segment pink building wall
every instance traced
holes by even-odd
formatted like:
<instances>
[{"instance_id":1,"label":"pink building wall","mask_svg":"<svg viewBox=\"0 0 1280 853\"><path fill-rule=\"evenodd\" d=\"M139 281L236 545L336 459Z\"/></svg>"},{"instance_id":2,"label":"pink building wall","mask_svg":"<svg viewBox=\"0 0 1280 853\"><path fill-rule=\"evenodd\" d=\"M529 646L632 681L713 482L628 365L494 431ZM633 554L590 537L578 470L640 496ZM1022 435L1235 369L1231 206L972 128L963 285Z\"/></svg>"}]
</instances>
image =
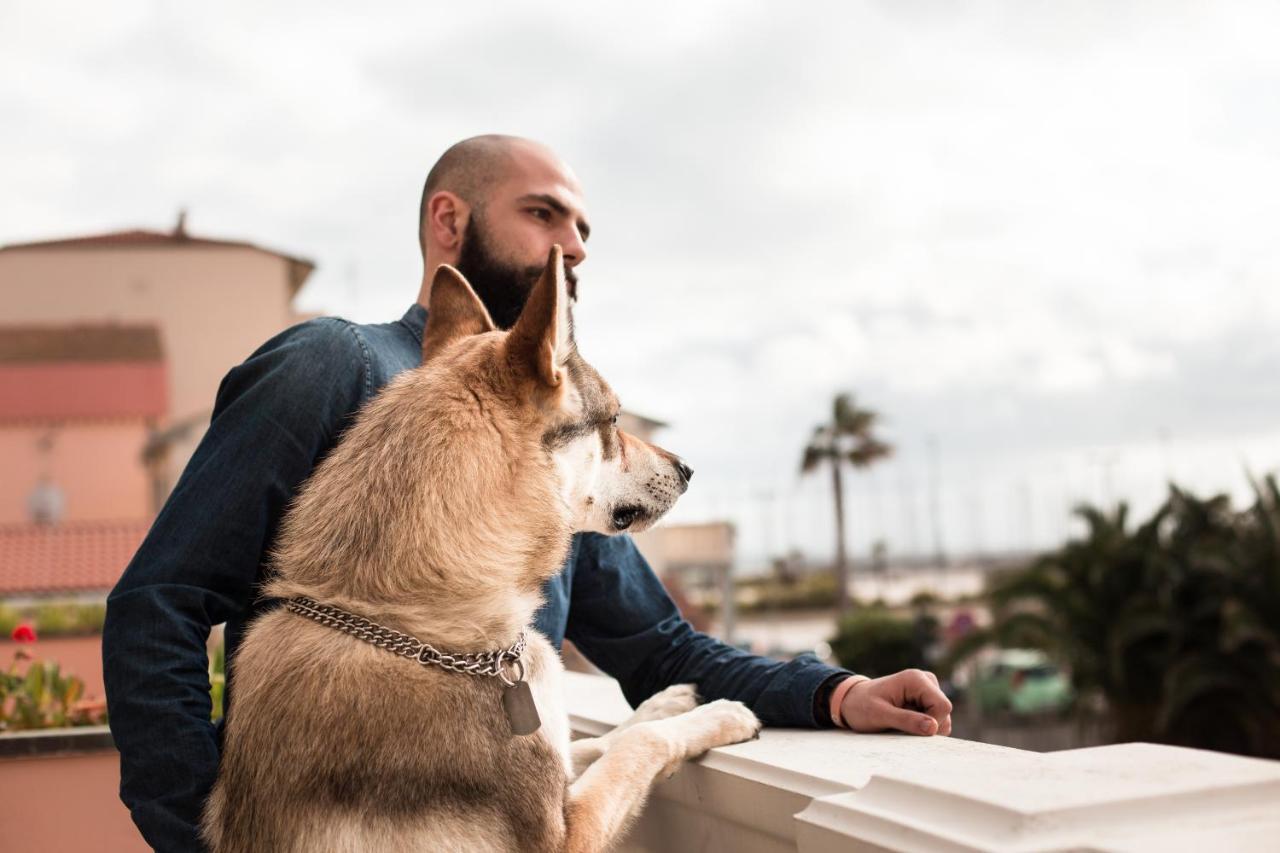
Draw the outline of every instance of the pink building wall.
<instances>
[{"instance_id":1,"label":"pink building wall","mask_svg":"<svg viewBox=\"0 0 1280 853\"><path fill-rule=\"evenodd\" d=\"M0 368L0 413L7 419L31 419L44 421L72 417L124 417L147 416L160 420L167 412L165 369L162 362L59 362L7 364Z\"/></svg>"},{"instance_id":2,"label":"pink building wall","mask_svg":"<svg viewBox=\"0 0 1280 853\"><path fill-rule=\"evenodd\" d=\"M140 457L148 436L147 426L139 420L74 422L55 428L33 424L0 424L0 524L30 521L26 500L44 472L63 490L65 499L64 521L145 519L153 514L151 482ZM52 446L44 455L37 451L37 442L46 435L53 435Z\"/></svg>"},{"instance_id":3,"label":"pink building wall","mask_svg":"<svg viewBox=\"0 0 1280 853\"><path fill-rule=\"evenodd\" d=\"M199 440L222 376L269 338L301 319L291 308L298 262L252 247L167 243L163 244L24 248L0 250L0 314L6 324L149 323L159 327L168 374L169 423L191 420L198 426L173 446L165 477L173 483Z\"/></svg>"},{"instance_id":4,"label":"pink building wall","mask_svg":"<svg viewBox=\"0 0 1280 853\"><path fill-rule=\"evenodd\" d=\"M120 780L118 752L110 750L76 754L0 759L0 842L4 850L25 853L92 851L96 853L144 853L150 849L139 834L118 794Z\"/></svg>"}]
</instances>

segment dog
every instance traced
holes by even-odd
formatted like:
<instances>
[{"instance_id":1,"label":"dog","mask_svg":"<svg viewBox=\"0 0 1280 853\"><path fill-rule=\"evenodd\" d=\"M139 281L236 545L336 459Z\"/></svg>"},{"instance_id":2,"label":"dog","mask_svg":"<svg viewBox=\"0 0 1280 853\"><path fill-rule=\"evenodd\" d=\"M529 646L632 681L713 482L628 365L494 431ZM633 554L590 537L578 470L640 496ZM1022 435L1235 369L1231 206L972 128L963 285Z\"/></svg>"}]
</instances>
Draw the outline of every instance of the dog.
<instances>
[{"instance_id":1,"label":"dog","mask_svg":"<svg viewBox=\"0 0 1280 853\"><path fill-rule=\"evenodd\" d=\"M548 640L530 629L543 584L561 570L575 532L621 533L650 527L687 488L690 471L675 455L617 429L618 399L576 349L561 250L556 246L513 329L499 332L463 275L446 265L434 272L421 365L398 376L368 403L301 489L284 518L263 594L289 602L254 621L234 659L234 704L226 722L220 770L202 817L201 833L213 851L599 851L609 849L642 807L653 782L709 749L756 737L761 724L745 705L724 699L700 705L692 685L674 685L641 704L632 718L600 739L570 741L559 656Z\"/></svg>"}]
</instances>

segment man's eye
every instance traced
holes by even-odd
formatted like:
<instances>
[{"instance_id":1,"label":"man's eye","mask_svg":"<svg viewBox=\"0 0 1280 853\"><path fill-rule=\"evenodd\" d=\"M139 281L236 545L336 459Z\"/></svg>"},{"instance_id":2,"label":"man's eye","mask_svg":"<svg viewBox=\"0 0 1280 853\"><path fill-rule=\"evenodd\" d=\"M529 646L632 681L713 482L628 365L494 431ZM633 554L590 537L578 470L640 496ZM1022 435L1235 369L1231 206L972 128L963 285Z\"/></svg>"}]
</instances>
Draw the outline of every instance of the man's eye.
<instances>
[{"instance_id":1,"label":"man's eye","mask_svg":"<svg viewBox=\"0 0 1280 853\"><path fill-rule=\"evenodd\" d=\"M533 208L528 210L534 217L544 221L550 221L551 217L550 211L544 208Z\"/></svg>"}]
</instances>

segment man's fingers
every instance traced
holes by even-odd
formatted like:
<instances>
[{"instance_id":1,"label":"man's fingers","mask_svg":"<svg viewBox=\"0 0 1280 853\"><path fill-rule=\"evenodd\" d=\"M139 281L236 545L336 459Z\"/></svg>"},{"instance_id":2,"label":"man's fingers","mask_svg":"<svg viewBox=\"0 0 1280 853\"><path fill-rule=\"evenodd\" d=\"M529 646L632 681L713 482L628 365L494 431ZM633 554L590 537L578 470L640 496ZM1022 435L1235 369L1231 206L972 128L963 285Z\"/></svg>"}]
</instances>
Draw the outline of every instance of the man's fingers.
<instances>
[{"instance_id":1,"label":"man's fingers","mask_svg":"<svg viewBox=\"0 0 1280 853\"><path fill-rule=\"evenodd\" d=\"M952 704L941 689L937 677L932 672L916 670L911 673L916 676L913 683L908 685L906 698L910 699L937 721L940 727L948 718L953 709Z\"/></svg>"},{"instance_id":2,"label":"man's fingers","mask_svg":"<svg viewBox=\"0 0 1280 853\"><path fill-rule=\"evenodd\" d=\"M847 725L855 731L870 732L891 729L918 735L950 735L952 704L940 688L937 678L933 674L920 670L905 670L898 673L860 684L846 694L842 707L842 715Z\"/></svg>"},{"instance_id":3,"label":"man's fingers","mask_svg":"<svg viewBox=\"0 0 1280 853\"><path fill-rule=\"evenodd\" d=\"M919 735L933 735L939 731L939 722L930 715L895 707L888 705L885 710L885 725L903 732Z\"/></svg>"},{"instance_id":4,"label":"man's fingers","mask_svg":"<svg viewBox=\"0 0 1280 853\"><path fill-rule=\"evenodd\" d=\"M932 734L947 735L951 734L951 720L952 704L941 689L939 681L934 673L921 670L904 671L903 698L914 709L924 711L933 722L929 726L918 720L905 721L913 728L904 728L895 722L895 727L921 734Z\"/></svg>"}]
</instances>

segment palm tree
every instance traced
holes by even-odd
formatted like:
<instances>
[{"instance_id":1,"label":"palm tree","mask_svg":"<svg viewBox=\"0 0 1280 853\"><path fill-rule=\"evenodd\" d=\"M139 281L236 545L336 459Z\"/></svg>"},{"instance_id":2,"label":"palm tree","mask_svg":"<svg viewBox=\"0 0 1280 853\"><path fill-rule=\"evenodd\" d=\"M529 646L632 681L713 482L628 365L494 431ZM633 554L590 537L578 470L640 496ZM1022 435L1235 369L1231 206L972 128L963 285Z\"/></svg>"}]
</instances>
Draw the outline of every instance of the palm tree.
<instances>
[{"instance_id":1,"label":"palm tree","mask_svg":"<svg viewBox=\"0 0 1280 853\"><path fill-rule=\"evenodd\" d=\"M809 473L825 462L831 463L836 520L836 560L835 567L838 615L843 616L849 608L848 581L848 567L845 542L842 471L846 462L857 468L865 468L879 460L891 455L893 447L872 434L880 416L874 410L858 408L851 394L843 393L835 397L831 422L817 426L803 454L801 473Z\"/></svg>"}]
</instances>

